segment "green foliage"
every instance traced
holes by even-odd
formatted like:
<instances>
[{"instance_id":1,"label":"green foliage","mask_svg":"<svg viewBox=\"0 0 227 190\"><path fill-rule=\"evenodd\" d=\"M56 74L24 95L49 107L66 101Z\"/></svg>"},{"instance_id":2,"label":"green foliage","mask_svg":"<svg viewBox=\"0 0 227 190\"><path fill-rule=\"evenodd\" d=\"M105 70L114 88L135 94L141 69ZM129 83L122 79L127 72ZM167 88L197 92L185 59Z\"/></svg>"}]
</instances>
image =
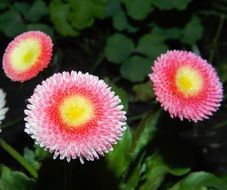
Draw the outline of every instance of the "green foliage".
<instances>
[{"instance_id":1,"label":"green foliage","mask_svg":"<svg viewBox=\"0 0 227 190\"><path fill-rule=\"evenodd\" d=\"M144 178L145 182L141 185L140 190L145 190L149 189L154 190L158 189L165 177L165 175L169 173L175 176L179 176L187 174L190 170L190 168L188 167L172 167L165 162L160 154L161 153L155 152L149 157L145 160L144 165L146 171L144 175Z\"/></svg>"},{"instance_id":2,"label":"green foliage","mask_svg":"<svg viewBox=\"0 0 227 190\"><path fill-rule=\"evenodd\" d=\"M79 35L79 32L71 26L69 21L68 18L68 12L70 11L70 7L69 4L62 3L60 0L53 0L50 4L50 18L54 25L56 29L61 35L66 36L75 36Z\"/></svg>"},{"instance_id":3,"label":"green foliage","mask_svg":"<svg viewBox=\"0 0 227 190\"><path fill-rule=\"evenodd\" d=\"M186 26L184 29L183 34L182 42L183 42L190 45L190 44L194 44L195 43L202 37L203 27L202 27L200 19L198 17L194 16Z\"/></svg>"},{"instance_id":4,"label":"green foliage","mask_svg":"<svg viewBox=\"0 0 227 190\"><path fill-rule=\"evenodd\" d=\"M13 171L11 170L7 167L3 165L1 165L0 172L1 172L0 181L0 190L32 190L33 188L34 180L31 179L27 177L24 173L16 171Z\"/></svg>"},{"instance_id":5,"label":"green foliage","mask_svg":"<svg viewBox=\"0 0 227 190\"><path fill-rule=\"evenodd\" d=\"M130 158L129 151L130 145L131 147L132 135L129 127L126 128L128 129L124 132L124 136L116 146L114 146L114 151L110 152L106 157L107 164L109 169L110 169L114 172L116 177L120 177L125 171L127 168L129 164Z\"/></svg>"},{"instance_id":6,"label":"green foliage","mask_svg":"<svg viewBox=\"0 0 227 190\"><path fill-rule=\"evenodd\" d=\"M153 91L151 87L151 82L149 81L145 83L143 83L135 84L132 88L132 89L136 96L139 101L145 102L149 100L154 97Z\"/></svg>"},{"instance_id":7,"label":"green foliage","mask_svg":"<svg viewBox=\"0 0 227 190\"><path fill-rule=\"evenodd\" d=\"M0 27L3 33L7 36L12 37L21 33L25 30L25 24L20 14L12 8L6 12L2 13L0 16ZM18 27L15 27L16 26Z\"/></svg>"},{"instance_id":8,"label":"green foliage","mask_svg":"<svg viewBox=\"0 0 227 190\"><path fill-rule=\"evenodd\" d=\"M212 189L219 190L223 190L227 189L227 184L220 179L214 175L210 173L206 172L193 172L178 182L172 187L168 190L205 190Z\"/></svg>"},{"instance_id":9,"label":"green foliage","mask_svg":"<svg viewBox=\"0 0 227 190\"><path fill-rule=\"evenodd\" d=\"M134 49L134 45L132 41L127 37L125 35L119 34L115 34L111 36L110 36L107 41L105 50L105 54L109 61L113 62L114 63L119 64L127 59Z\"/></svg>"},{"instance_id":10,"label":"green foliage","mask_svg":"<svg viewBox=\"0 0 227 190\"><path fill-rule=\"evenodd\" d=\"M186 8L191 1L192 0L172 0L167 3L166 0L151 0L153 5L154 5L160 9L162 10L166 10L175 9L182 10L186 9Z\"/></svg>"},{"instance_id":11,"label":"green foliage","mask_svg":"<svg viewBox=\"0 0 227 190\"><path fill-rule=\"evenodd\" d=\"M123 78L127 79L133 82L140 82L144 80L147 76L150 70L151 65L151 61L149 59L139 56L132 56L124 62L123 63L120 69L121 74Z\"/></svg>"},{"instance_id":12,"label":"green foliage","mask_svg":"<svg viewBox=\"0 0 227 190\"><path fill-rule=\"evenodd\" d=\"M40 168L41 164L37 161L35 156L36 156L34 151L26 147L24 149L24 157L30 164L31 165L38 170Z\"/></svg>"},{"instance_id":13,"label":"green foliage","mask_svg":"<svg viewBox=\"0 0 227 190\"><path fill-rule=\"evenodd\" d=\"M146 34L140 38L137 48L137 51L141 53L146 55L146 56L152 60L153 60L162 53L166 52L168 50L168 46L164 44L165 39L164 36L159 35L152 32L148 34Z\"/></svg>"},{"instance_id":14,"label":"green foliage","mask_svg":"<svg viewBox=\"0 0 227 190\"><path fill-rule=\"evenodd\" d=\"M128 15L134 19L137 20L141 20L147 17L148 14L152 12L153 9L151 5L151 1L149 0L123 0L121 1L125 4L127 11Z\"/></svg>"},{"instance_id":15,"label":"green foliage","mask_svg":"<svg viewBox=\"0 0 227 190\"><path fill-rule=\"evenodd\" d=\"M50 14L51 20L55 26L57 31L62 35L65 36L75 36L79 35L80 31L81 30L91 26L94 22L95 18L104 19L107 15L107 9L106 11L107 4L107 0L98 0L94 1L90 0L70 0L66 2L64 2L61 0L52 0L50 4Z\"/></svg>"}]
</instances>

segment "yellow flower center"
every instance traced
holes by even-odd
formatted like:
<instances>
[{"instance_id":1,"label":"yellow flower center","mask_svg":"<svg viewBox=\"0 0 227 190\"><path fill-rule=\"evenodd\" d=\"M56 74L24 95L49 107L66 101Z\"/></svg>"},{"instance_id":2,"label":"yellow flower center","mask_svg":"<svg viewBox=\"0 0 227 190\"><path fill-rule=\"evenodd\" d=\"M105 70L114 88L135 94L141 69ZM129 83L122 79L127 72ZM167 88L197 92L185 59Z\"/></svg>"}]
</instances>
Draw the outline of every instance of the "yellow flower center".
<instances>
[{"instance_id":1,"label":"yellow flower center","mask_svg":"<svg viewBox=\"0 0 227 190\"><path fill-rule=\"evenodd\" d=\"M81 96L72 96L65 98L61 104L59 110L60 108L60 115L62 120L70 127L78 127L87 122L94 117L94 112L92 103L86 98L85 98Z\"/></svg>"},{"instance_id":2,"label":"yellow flower center","mask_svg":"<svg viewBox=\"0 0 227 190\"><path fill-rule=\"evenodd\" d=\"M176 74L176 78L175 79L176 85L180 92L181 91L185 96L189 96L197 94L201 89L203 84L202 83L202 79L200 73L194 69L189 67L190 66L185 66L180 68L179 68Z\"/></svg>"},{"instance_id":3,"label":"yellow flower center","mask_svg":"<svg viewBox=\"0 0 227 190\"><path fill-rule=\"evenodd\" d=\"M11 55L10 60L14 69L20 72L26 71L27 70L35 64L36 64L38 58L39 58L41 51L41 46L39 40L35 39L25 39L25 40L18 43L16 47L12 50L12 54Z\"/></svg>"}]
</instances>

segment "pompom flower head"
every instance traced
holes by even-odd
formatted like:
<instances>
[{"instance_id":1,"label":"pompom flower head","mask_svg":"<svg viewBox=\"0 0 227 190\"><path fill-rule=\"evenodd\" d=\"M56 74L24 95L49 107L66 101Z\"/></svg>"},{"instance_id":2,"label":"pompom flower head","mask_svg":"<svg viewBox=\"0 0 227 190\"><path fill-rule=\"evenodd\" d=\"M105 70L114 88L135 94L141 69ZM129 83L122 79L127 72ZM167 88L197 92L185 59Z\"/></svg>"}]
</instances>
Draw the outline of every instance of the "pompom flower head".
<instances>
[{"instance_id":1,"label":"pompom flower head","mask_svg":"<svg viewBox=\"0 0 227 190\"><path fill-rule=\"evenodd\" d=\"M155 62L152 68L152 72L149 76L152 82L157 101L159 101L164 109L169 112L171 117L179 117L181 120L186 119L196 122L207 118L215 112L219 108L221 100L223 99L223 90L222 85L220 81L214 68L205 60L195 54L191 52L174 50L161 55Z\"/></svg>"},{"instance_id":2,"label":"pompom flower head","mask_svg":"<svg viewBox=\"0 0 227 190\"><path fill-rule=\"evenodd\" d=\"M26 125L25 132L31 135L35 142L41 146L54 153L54 158L60 156L60 160L66 158L67 160L79 158L82 164L85 158L87 160L99 159L99 156L112 150L112 145L116 143L121 137L123 133L126 119L123 107L120 103L119 97L114 94L105 82L90 74L72 71L71 73L67 72L59 73L55 74L42 83L35 88L34 93L29 100L26 111L25 109L26 119L25 117Z\"/></svg>"},{"instance_id":3,"label":"pompom flower head","mask_svg":"<svg viewBox=\"0 0 227 190\"><path fill-rule=\"evenodd\" d=\"M3 69L5 73L11 80L23 82L37 76L38 73L48 66L50 62L52 55L53 44L51 38L43 32L37 31L29 31L31 32L26 32L16 37L7 47L3 56Z\"/></svg>"},{"instance_id":4,"label":"pompom flower head","mask_svg":"<svg viewBox=\"0 0 227 190\"><path fill-rule=\"evenodd\" d=\"M5 118L6 112L9 110L7 109L9 108L5 107L6 101L5 99L6 95L3 91L4 90L0 89L0 125ZM1 128L0 130L1 132Z\"/></svg>"}]
</instances>

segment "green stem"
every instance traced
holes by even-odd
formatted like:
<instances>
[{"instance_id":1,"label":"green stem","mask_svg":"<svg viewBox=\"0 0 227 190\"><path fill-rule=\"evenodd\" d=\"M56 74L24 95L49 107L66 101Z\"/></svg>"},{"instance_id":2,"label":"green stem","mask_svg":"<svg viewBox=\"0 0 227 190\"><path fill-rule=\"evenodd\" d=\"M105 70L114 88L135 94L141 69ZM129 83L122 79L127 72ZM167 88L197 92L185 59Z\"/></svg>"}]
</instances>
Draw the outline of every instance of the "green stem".
<instances>
[{"instance_id":1,"label":"green stem","mask_svg":"<svg viewBox=\"0 0 227 190\"><path fill-rule=\"evenodd\" d=\"M23 117L16 119L10 122L0 125L1 129L4 128L6 128L16 124L22 121L23 119Z\"/></svg>"},{"instance_id":2,"label":"green stem","mask_svg":"<svg viewBox=\"0 0 227 190\"><path fill-rule=\"evenodd\" d=\"M221 31L222 30L225 18L225 15L221 15L220 18L220 19L216 33L215 37L214 38L213 43L212 47L213 46L210 51L209 63L212 63L213 61L213 59L217 49L217 46Z\"/></svg>"},{"instance_id":3,"label":"green stem","mask_svg":"<svg viewBox=\"0 0 227 190\"><path fill-rule=\"evenodd\" d=\"M2 139L0 139L0 146L7 152L22 165L35 179L39 176L38 175L37 170L32 166L31 166L29 162L22 157L18 152L5 141Z\"/></svg>"}]
</instances>

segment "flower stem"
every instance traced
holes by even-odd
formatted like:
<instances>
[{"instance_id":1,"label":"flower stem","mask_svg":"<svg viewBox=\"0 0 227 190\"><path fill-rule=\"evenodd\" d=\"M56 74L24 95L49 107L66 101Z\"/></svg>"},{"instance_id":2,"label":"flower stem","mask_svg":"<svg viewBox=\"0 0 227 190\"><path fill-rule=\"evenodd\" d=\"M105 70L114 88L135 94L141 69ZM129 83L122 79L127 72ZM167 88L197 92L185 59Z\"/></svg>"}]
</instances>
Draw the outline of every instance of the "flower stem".
<instances>
[{"instance_id":1,"label":"flower stem","mask_svg":"<svg viewBox=\"0 0 227 190\"><path fill-rule=\"evenodd\" d=\"M31 166L29 162L22 157L16 150L5 141L2 139L0 139L0 146L7 152L22 165L31 175L32 176L36 179L38 176L37 170L32 166Z\"/></svg>"},{"instance_id":2,"label":"flower stem","mask_svg":"<svg viewBox=\"0 0 227 190\"><path fill-rule=\"evenodd\" d=\"M217 46L221 31L223 27L225 18L225 15L221 15L220 18L220 19L216 33L213 41L213 45L212 45L213 47L211 49L209 59L209 63L213 64L212 63L214 58L214 56L217 50Z\"/></svg>"}]
</instances>

